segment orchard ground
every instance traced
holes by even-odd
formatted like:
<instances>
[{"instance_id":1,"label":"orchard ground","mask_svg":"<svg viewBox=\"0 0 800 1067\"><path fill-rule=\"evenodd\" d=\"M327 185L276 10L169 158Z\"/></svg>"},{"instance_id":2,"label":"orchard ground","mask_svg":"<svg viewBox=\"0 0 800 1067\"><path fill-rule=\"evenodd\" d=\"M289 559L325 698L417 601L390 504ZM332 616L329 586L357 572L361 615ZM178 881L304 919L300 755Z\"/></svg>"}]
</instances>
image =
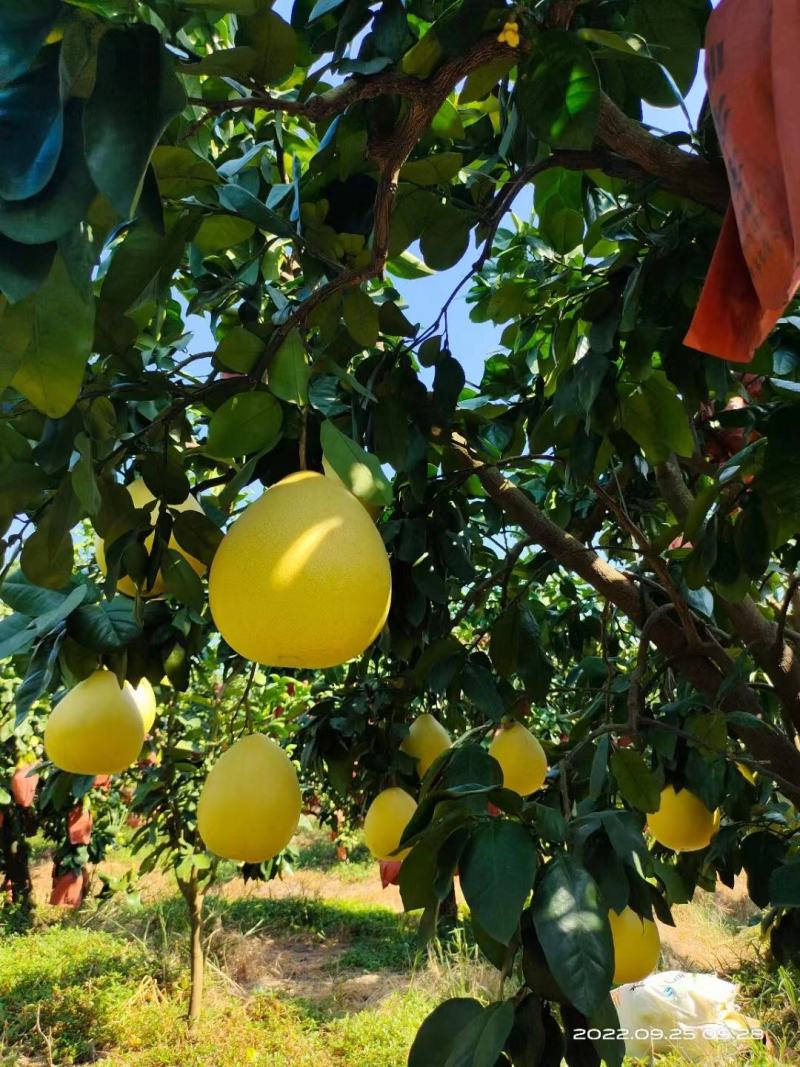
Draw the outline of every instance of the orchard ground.
<instances>
[{"instance_id":1,"label":"orchard ground","mask_svg":"<svg viewBox=\"0 0 800 1067\"><path fill-rule=\"evenodd\" d=\"M381 889L377 866L357 844L347 862L339 862L329 835L314 829L304 832L294 873L277 882L243 884L239 877L224 881L208 900L208 996L203 1019L192 1037L186 1031L185 909L169 877L159 873L145 875L134 885L140 899L117 894L102 903L91 900L76 912L41 906L33 929L18 933L10 929L0 943L0 1064L26 1067L99 1061L117 1067L217 1067L221 1064L252 1064L273 1067L402 1067L417 1028L435 1003L448 996L476 996L487 1001L497 997L497 972L480 963L466 923L432 948L419 950L414 917L403 916L397 888ZM693 904L674 907L676 928L662 927L662 966L714 972L742 983L742 1009L764 1021L774 1041L773 1053L742 1049L722 1051L709 1067L747 1063L763 1067L800 1062L796 1049L800 1015L800 974L767 965L759 943L755 912L742 879L730 890L720 886L713 897L698 890ZM130 856L120 847L95 873L94 892L101 886L100 873L117 880L131 868ZM38 902L46 898L51 879L48 855L40 852L34 873ZM665 1067L684 1062L673 1054L656 1061Z\"/></svg>"}]
</instances>

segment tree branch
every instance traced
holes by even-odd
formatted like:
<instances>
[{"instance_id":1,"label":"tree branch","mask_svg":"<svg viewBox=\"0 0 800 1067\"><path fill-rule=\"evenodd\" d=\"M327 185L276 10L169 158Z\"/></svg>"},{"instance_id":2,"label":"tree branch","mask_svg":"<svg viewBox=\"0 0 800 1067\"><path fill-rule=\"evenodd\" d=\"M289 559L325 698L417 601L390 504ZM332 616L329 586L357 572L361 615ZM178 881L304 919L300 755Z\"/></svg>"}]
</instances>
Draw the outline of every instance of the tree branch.
<instances>
[{"instance_id":1,"label":"tree branch","mask_svg":"<svg viewBox=\"0 0 800 1067\"><path fill-rule=\"evenodd\" d=\"M462 463L472 467L487 493L525 534L561 564L581 577L639 626L643 626L652 609L636 584L546 517L530 498L495 467L484 464L472 451L464 439L435 429L432 435L435 440L452 448ZM650 641L664 656L673 661L686 679L713 702L720 701L726 711L744 711L760 719L763 711L756 693L744 683L727 680L724 696L720 694L721 685L734 668L721 648L712 660L706 644L693 648L682 628L667 617L660 617L651 623ZM738 723L732 732L744 742L752 754L785 782L797 782L796 788L785 792L794 803L800 802L800 753L788 739L765 726ZM721 659L725 673L715 661Z\"/></svg>"}]
</instances>

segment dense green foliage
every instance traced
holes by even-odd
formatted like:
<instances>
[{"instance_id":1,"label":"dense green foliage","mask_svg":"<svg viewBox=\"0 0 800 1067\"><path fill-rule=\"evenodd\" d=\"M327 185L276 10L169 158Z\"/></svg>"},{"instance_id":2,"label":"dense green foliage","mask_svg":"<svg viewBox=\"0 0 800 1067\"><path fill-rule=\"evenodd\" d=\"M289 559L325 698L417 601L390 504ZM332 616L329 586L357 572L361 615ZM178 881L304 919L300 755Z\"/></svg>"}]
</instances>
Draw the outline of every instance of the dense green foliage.
<instances>
[{"instance_id":1,"label":"dense green foliage","mask_svg":"<svg viewBox=\"0 0 800 1067\"><path fill-rule=\"evenodd\" d=\"M581 1064L569 1033L586 1018L614 1027L609 906L669 920L669 906L744 870L779 954L796 952L800 882L796 805L800 796L798 620L798 328L791 314L743 370L687 349L682 343L713 247L726 194L711 118L694 134L658 138L639 123L643 102L668 107L693 83L709 2L644 0L554 0L510 7L489 1L383 0L298 0L286 18L260 0L78 0L21 5L0 1L0 120L14 143L0 161L0 511L6 531L0 652L22 679L4 709L9 768L28 749L41 756L37 722L55 697L103 663L127 679L151 678L163 700L154 762L135 771L134 809L146 817L135 843L175 867L187 902L196 904L217 870L194 833L196 790L216 752L245 729L264 728L292 746L311 807L360 817L373 794L390 781L417 790L413 762L398 749L415 714L430 709L462 740L425 776L400 880L404 901L430 937L458 870L479 946L503 974L519 966L529 993L489 1005L451 1002L430 1018L411 1061L433 1065L559 1062L562 1046ZM375 509L392 565L393 601L386 629L360 660L329 671L257 676L215 633L203 580L183 554L209 565L227 524L260 489L301 467L322 470L322 460ZM418 278L475 257L464 278L473 319L503 325L500 341L471 382L448 334L449 300L433 323L411 324L392 279ZM724 820L709 849L677 855L643 837L663 785L687 786ZM506 789L485 738L506 717L524 718L544 742L552 771L542 792L527 801ZM515 193L534 183L533 217L505 227ZM70 804L92 787L58 773L47 788ZM122 486L140 477L159 503L137 508ZM191 336L201 315L217 347L199 354ZM520 47L509 47L503 26L513 17L520 26ZM100 573L88 533L103 541L107 574ZM595 1053L618 1065L620 1041ZM203 512L177 511L191 491ZM146 596L160 571L166 595ZM115 591L127 576L139 595Z\"/></svg>"}]
</instances>

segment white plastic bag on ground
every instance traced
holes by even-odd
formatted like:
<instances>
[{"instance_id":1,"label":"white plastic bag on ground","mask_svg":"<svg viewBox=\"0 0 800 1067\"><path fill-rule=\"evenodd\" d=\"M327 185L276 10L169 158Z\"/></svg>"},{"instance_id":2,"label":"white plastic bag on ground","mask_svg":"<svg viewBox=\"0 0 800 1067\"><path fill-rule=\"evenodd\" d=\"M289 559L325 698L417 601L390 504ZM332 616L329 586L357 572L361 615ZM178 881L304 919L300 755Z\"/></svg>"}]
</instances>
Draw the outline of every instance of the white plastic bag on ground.
<instances>
[{"instance_id":1,"label":"white plastic bag on ground","mask_svg":"<svg viewBox=\"0 0 800 1067\"><path fill-rule=\"evenodd\" d=\"M624 1037L627 1055L644 1057L652 1053L679 1050L687 1060L702 1061L717 1042L763 1037L758 1022L741 1014L736 1005L737 986L712 974L667 971L651 975L643 981L620 986L611 993L620 1019L620 1036Z\"/></svg>"}]
</instances>

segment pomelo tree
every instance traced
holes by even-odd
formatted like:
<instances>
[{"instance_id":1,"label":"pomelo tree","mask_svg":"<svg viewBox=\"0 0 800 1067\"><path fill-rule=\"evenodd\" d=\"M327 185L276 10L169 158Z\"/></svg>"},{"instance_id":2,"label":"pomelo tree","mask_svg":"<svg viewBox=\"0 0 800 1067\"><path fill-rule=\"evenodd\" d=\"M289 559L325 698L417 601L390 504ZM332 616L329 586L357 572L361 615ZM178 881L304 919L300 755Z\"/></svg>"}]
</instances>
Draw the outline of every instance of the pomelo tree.
<instances>
[{"instance_id":1,"label":"pomelo tree","mask_svg":"<svg viewBox=\"0 0 800 1067\"><path fill-rule=\"evenodd\" d=\"M392 597L386 626L360 657L329 669L292 668L315 698L294 737L303 781L358 818L382 789L402 787L419 801L402 841L401 893L430 935L458 873L478 943L502 977L498 1002L448 1001L428 1018L411 1051L412 1065L621 1061L621 1043L575 1037L615 1028L609 990L644 943L652 956L651 917L746 869L751 899L766 912L777 952L797 944L800 687L798 561L798 326L788 314L749 365L734 367L683 346L729 196L710 115L693 134L663 136L642 122L642 106L671 107L694 81L709 2L691 0L567 0L505 6L474 0L444 6L428 0L302 0L280 11L259 0L50 0L22 5L0 2L0 281L1 509L6 535L0 649L23 679L6 713L22 723L34 700L52 702L102 665L133 682L166 678L185 702L169 721L192 742L184 792L159 781L158 816L196 889L214 861L198 851L192 823L197 771L210 755L209 687L254 670L219 636L207 604L205 574L227 529L251 498L301 469L342 481L371 510L391 561ZM504 759L488 754L491 731L520 721L540 739L551 770L532 797L504 787ZM395 284L460 265L464 274L429 322L412 323ZM432 713L458 739L417 782L414 758L400 747L419 714ZM477 370L449 337L455 299L466 296L472 318L503 328ZM533 186L531 218L510 217L517 194ZM99 546L75 553L76 531L90 526ZM213 333L213 349L197 351L198 316ZM332 597L328 628L353 608ZM265 599L262 626L281 630Z\"/></svg>"}]
</instances>

